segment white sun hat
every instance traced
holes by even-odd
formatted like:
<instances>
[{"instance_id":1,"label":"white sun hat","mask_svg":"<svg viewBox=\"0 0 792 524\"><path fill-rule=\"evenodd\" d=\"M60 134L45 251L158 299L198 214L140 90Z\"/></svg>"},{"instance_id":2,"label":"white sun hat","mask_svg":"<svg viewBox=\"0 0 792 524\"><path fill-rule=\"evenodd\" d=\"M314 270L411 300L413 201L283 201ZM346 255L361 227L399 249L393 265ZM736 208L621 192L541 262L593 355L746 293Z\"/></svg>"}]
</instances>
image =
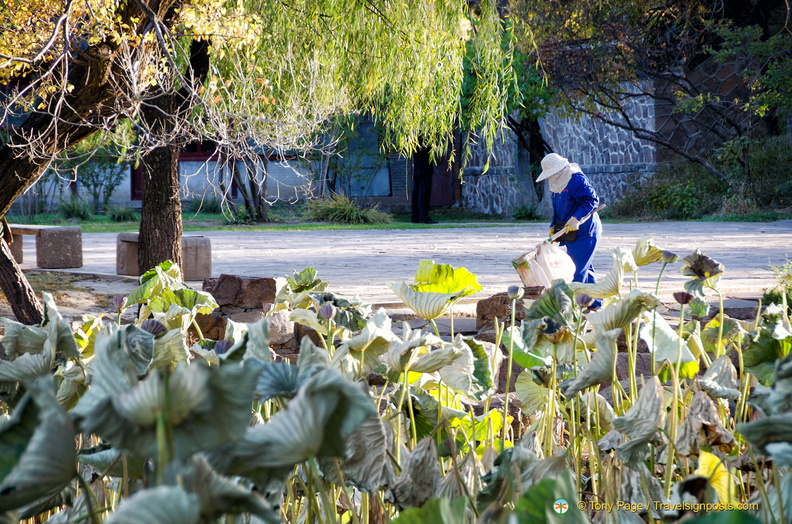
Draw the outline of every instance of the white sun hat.
<instances>
[{"instance_id":1,"label":"white sun hat","mask_svg":"<svg viewBox=\"0 0 792 524\"><path fill-rule=\"evenodd\" d=\"M550 153L541 160L542 172L536 180L536 182L540 182L556 174L558 174L570 165L569 161L565 158L555 153Z\"/></svg>"}]
</instances>

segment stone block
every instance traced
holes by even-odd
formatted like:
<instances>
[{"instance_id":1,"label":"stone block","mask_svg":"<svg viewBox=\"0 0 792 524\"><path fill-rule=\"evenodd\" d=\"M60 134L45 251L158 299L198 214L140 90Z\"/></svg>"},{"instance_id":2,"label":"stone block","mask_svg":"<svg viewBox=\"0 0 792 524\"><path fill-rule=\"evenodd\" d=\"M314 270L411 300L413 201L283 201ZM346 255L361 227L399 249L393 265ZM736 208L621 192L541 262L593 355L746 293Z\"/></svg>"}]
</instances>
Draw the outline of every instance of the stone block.
<instances>
[{"instance_id":1,"label":"stone block","mask_svg":"<svg viewBox=\"0 0 792 524\"><path fill-rule=\"evenodd\" d=\"M17 264L22 264L24 260L23 251L23 235L15 235L12 242L9 246L10 251L13 257Z\"/></svg>"},{"instance_id":2,"label":"stone block","mask_svg":"<svg viewBox=\"0 0 792 524\"><path fill-rule=\"evenodd\" d=\"M210 239L200 236L182 236L182 276L185 281L197 281L211 277L212 266L211 245ZM116 274L123 275L140 276L140 270L138 264L139 233L124 232L118 234L116 245Z\"/></svg>"},{"instance_id":3,"label":"stone block","mask_svg":"<svg viewBox=\"0 0 792 524\"><path fill-rule=\"evenodd\" d=\"M506 292L498 293L486 299L479 301L476 306L476 329L480 330L484 327L491 327L496 318L502 321L511 318L511 300ZM545 289L540 286L539 288L524 288L524 299L537 299L541 294L541 290ZM518 300L516 304L516 321L521 321L524 317L526 310L522 300Z\"/></svg>"},{"instance_id":4,"label":"stone block","mask_svg":"<svg viewBox=\"0 0 792 524\"><path fill-rule=\"evenodd\" d=\"M261 310L264 303L273 304L278 292L286 282L283 277L249 277L221 274L212 287L210 292L221 308L234 307L245 309L256 309Z\"/></svg>"},{"instance_id":5,"label":"stone block","mask_svg":"<svg viewBox=\"0 0 792 524\"><path fill-rule=\"evenodd\" d=\"M79 268L83 265L81 228L77 226L57 226L59 227L43 228L36 237L36 246L37 266L46 269Z\"/></svg>"}]
</instances>

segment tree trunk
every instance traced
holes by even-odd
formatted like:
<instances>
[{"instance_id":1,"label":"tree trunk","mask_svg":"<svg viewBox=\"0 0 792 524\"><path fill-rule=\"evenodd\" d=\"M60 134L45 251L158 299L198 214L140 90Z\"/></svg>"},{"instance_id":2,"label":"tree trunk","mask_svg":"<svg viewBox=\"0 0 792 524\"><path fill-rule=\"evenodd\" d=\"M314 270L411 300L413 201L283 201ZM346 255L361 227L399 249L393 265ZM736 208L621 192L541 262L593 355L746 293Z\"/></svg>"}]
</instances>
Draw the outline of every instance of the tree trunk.
<instances>
[{"instance_id":1,"label":"tree trunk","mask_svg":"<svg viewBox=\"0 0 792 524\"><path fill-rule=\"evenodd\" d=\"M29 325L40 324L43 319L43 308L35 293L19 267L16 263L5 239L0 239L0 286L11 306L13 312L19 322Z\"/></svg>"},{"instance_id":2,"label":"tree trunk","mask_svg":"<svg viewBox=\"0 0 792 524\"><path fill-rule=\"evenodd\" d=\"M167 260L174 262L182 269L182 208L179 196L179 180L178 159L182 148L170 145L157 148L145 155L142 160L143 172L141 189L143 202L140 226L138 258L139 267L142 273ZM165 98L173 98L166 95ZM144 109L143 114L148 113Z\"/></svg>"},{"instance_id":3,"label":"tree trunk","mask_svg":"<svg viewBox=\"0 0 792 524\"><path fill-rule=\"evenodd\" d=\"M174 262L182 269L182 209L179 191L179 157L182 145L172 144L157 147L143 157L142 203L139 239L138 264L142 273L167 260ZM149 103L143 106L140 113L144 128L150 129L155 137L167 137L179 134L176 126L187 117L192 99L188 90L184 87L178 91L162 93L152 98ZM209 69L208 41L193 40L190 49L190 69L184 77L192 81L194 89L204 81Z\"/></svg>"}]
</instances>

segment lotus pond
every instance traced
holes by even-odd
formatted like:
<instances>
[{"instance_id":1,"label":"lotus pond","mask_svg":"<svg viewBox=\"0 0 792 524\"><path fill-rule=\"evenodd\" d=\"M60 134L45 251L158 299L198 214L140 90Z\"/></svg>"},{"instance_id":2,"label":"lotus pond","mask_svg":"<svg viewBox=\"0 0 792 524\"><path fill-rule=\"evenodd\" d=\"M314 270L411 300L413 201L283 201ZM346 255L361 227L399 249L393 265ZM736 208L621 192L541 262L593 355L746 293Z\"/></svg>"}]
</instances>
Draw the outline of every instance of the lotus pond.
<instances>
[{"instance_id":1,"label":"lotus pond","mask_svg":"<svg viewBox=\"0 0 792 524\"><path fill-rule=\"evenodd\" d=\"M519 287L509 288L511 315L496 322L494 344L457 334L441 338L434 320L452 315L455 302L480 290L476 276L464 269L421 260L413 282L392 283L392 289L426 324L421 329L395 325L386 312L334 294L311 267L292 275L259 321L246 324L227 321L224 340L204 339L195 317L218 308L210 294L183 286L177 266L166 262L143 275L135 292L114 301L118 316L85 317L75 324L61 317L51 294L44 293L45 320L31 327L6 319L0 364L3 421L0 430L0 510L3 522L176 523L223 522L455 523L570 522L792 522L792 372L792 332L786 303L760 305L755 319L743 321L726 317L718 285L725 268L698 250L683 257L661 250L646 236L630 249L614 249L612 270L595 285L558 282L530 301ZM312 332L301 340L295 360L280 359L270 348L270 320L279 310ZM674 296L679 311L669 316L656 296L665 271L680 271L689 278ZM662 264L658 281L642 281L641 266ZM134 322L122 323L122 312L133 306L139 310ZM636 362L648 353L648 372L638 373ZM586 312L593 298L605 299L601 310ZM626 359L628 374L618 381L617 364ZM497 383L514 384L509 396L498 390Z\"/></svg>"}]
</instances>

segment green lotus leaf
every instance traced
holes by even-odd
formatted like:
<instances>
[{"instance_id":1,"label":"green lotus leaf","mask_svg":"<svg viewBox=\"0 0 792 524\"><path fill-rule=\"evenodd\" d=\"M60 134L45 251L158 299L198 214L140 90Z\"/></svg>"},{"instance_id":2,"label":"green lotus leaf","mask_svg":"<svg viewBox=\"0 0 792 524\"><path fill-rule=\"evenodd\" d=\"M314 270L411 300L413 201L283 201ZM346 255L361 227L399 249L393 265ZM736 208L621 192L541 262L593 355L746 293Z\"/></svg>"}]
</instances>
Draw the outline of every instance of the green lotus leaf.
<instances>
[{"instance_id":1,"label":"green lotus leaf","mask_svg":"<svg viewBox=\"0 0 792 524\"><path fill-rule=\"evenodd\" d=\"M328 351L314 344L308 336L304 336L300 342L300 346L296 364L304 373L306 369L316 367L321 368L325 368L329 367L330 357Z\"/></svg>"},{"instance_id":2,"label":"green lotus leaf","mask_svg":"<svg viewBox=\"0 0 792 524\"><path fill-rule=\"evenodd\" d=\"M82 366L76 365L73 361L69 361L68 363L60 367L55 371L54 376L60 378L60 382L57 387L56 399L60 405L66 408L70 408L84 390L86 386L87 375L85 370Z\"/></svg>"},{"instance_id":3,"label":"green lotus leaf","mask_svg":"<svg viewBox=\"0 0 792 524\"><path fill-rule=\"evenodd\" d=\"M630 272L635 271L636 267L632 253L618 247L611 250L613 261L613 265L610 272L595 283L586 283L572 282L568 285L575 294L585 294L595 298L609 298L620 294L625 272Z\"/></svg>"},{"instance_id":4,"label":"green lotus leaf","mask_svg":"<svg viewBox=\"0 0 792 524\"><path fill-rule=\"evenodd\" d=\"M679 375L683 378L694 378L699 370L699 364L685 340L681 340L678 334L661 315L645 315L646 322L640 326L640 337L646 342L649 351L655 353L655 362L659 363L666 361L675 366L680 363Z\"/></svg>"},{"instance_id":5,"label":"green lotus leaf","mask_svg":"<svg viewBox=\"0 0 792 524\"><path fill-rule=\"evenodd\" d=\"M648 444L653 440L659 428L662 417L663 399L663 390L658 378L652 375L641 389L635 402L624 415L613 420L614 429L628 437L629 441L621 443L618 447L619 455L628 465L636 465L643 460L648 448Z\"/></svg>"},{"instance_id":6,"label":"green lotus leaf","mask_svg":"<svg viewBox=\"0 0 792 524\"><path fill-rule=\"evenodd\" d=\"M504 331L503 336L503 345L507 348L511 348L513 361L524 368L528 369L538 366L542 367L550 365L552 361L551 357L543 355L536 351L540 332L546 327L546 317L528 321L524 320L520 327L513 326Z\"/></svg>"},{"instance_id":7,"label":"green lotus leaf","mask_svg":"<svg viewBox=\"0 0 792 524\"><path fill-rule=\"evenodd\" d=\"M443 293L418 291L403 282L397 286L394 282L388 285L398 297L411 309L420 317L429 320L439 317L445 313L448 308L461 296L459 293Z\"/></svg>"},{"instance_id":8,"label":"green lotus leaf","mask_svg":"<svg viewBox=\"0 0 792 524\"><path fill-rule=\"evenodd\" d=\"M652 235L647 235L639 238L633 251L633 256L635 263L639 266L647 265L655 262L659 262L663 260L663 250L659 249L655 244Z\"/></svg>"},{"instance_id":9,"label":"green lotus leaf","mask_svg":"<svg viewBox=\"0 0 792 524\"><path fill-rule=\"evenodd\" d=\"M695 297L688 305L688 310L691 316L701 318L705 317L709 315L710 306L707 301L700 297Z\"/></svg>"},{"instance_id":10,"label":"green lotus leaf","mask_svg":"<svg viewBox=\"0 0 792 524\"><path fill-rule=\"evenodd\" d=\"M50 293L42 292L44 315L41 327L48 331L47 343L53 345L56 359L61 360L67 358L79 358L81 355L72 331L71 323L63 318L58 311L53 297Z\"/></svg>"},{"instance_id":11,"label":"green lotus leaf","mask_svg":"<svg viewBox=\"0 0 792 524\"><path fill-rule=\"evenodd\" d=\"M81 513L76 512L81 510L83 515L87 514L87 504L83 504L85 497L81 495L77 497L77 486L79 482L75 479L59 492L52 496L39 499L34 502L20 507L15 511L5 513L4 515L15 518L8 518L4 519L0 518L0 522L4 524L18 524L22 521L28 519L32 519L45 512L68 506L68 508L59 512L48 519L47 523L56 524L62 520L61 514L74 518ZM62 521L67 523L68 519Z\"/></svg>"},{"instance_id":12,"label":"green lotus leaf","mask_svg":"<svg viewBox=\"0 0 792 524\"><path fill-rule=\"evenodd\" d=\"M609 432L612 428L612 423L615 416L613 408L609 402L600 394L590 391L581 395L582 407L581 416L590 421L591 427L596 427L603 432Z\"/></svg>"},{"instance_id":13,"label":"green lotus leaf","mask_svg":"<svg viewBox=\"0 0 792 524\"><path fill-rule=\"evenodd\" d=\"M141 284L128 296L127 303L131 304L148 302L153 297L160 296L165 289L179 289L185 287L182 281L181 271L177 265L170 261L166 261L156 266L142 275L139 280Z\"/></svg>"},{"instance_id":14,"label":"green lotus leaf","mask_svg":"<svg viewBox=\"0 0 792 524\"><path fill-rule=\"evenodd\" d=\"M0 344L5 350L6 358L11 359L24 354L36 354L41 353L47 340L48 334L46 330L37 326L26 325L3 317L4 331L4 336L0 340Z\"/></svg>"},{"instance_id":15,"label":"green lotus leaf","mask_svg":"<svg viewBox=\"0 0 792 524\"><path fill-rule=\"evenodd\" d=\"M75 330L74 335L75 341L80 349L82 358L89 358L93 356L94 352L94 344L96 336L102 329L104 324L101 316L95 317L84 315L82 324Z\"/></svg>"},{"instance_id":16,"label":"green lotus leaf","mask_svg":"<svg viewBox=\"0 0 792 524\"><path fill-rule=\"evenodd\" d=\"M156 487L139 491L123 501L114 512L110 513L104 523L109 524L198 524L200 520L201 500L197 494L188 492L180 486L161 485Z\"/></svg>"},{"instance_id":17,"label":"green lotus leaf","mask_svg":"<svg viewBox=\"0 0 792 524\"><path fill-rule=\"evenodd\" d=\"M115 335L97 338L97 353L93 363L93 376L91 385L72 411L84 432L98 434L116 448L132 451L142 457L151 457L157 455L157 414L163 414L166 401L164 371L155 371L139 382L120 330ZM210 448L241 436L247 427L257 370L230 363L211 368L196 362L188 366L179 364L168 378L167 412L170 416L168 423L172 425L173 446L177 458Z\"/></svg>"},{"instance_id":18,"label":"green lotus leaf","mask_svg":"<svg viewBox=\"0 0 792 524\"><path fill-rule=\"evenodd\" d=\"M409 359L404 366L404 371L408 371L418 373L433 373L447 366L451 365L459 359L463 353L462 349L449 345L445 345L439 349L418 348L409 352Z\"/></svg>"},{"instance_id":19,"label":"green lotus leaf","mask_svg":"<svg viewBox=\"0 0 792 524\"><path fill-rule=\"evenodd\" d=\"M731 361L726 355L722 355L712 362L703 377L699 378L699 383L702 390L706 392L713 398L723 398L735 400L739 399L741 395L737 383L737 372Z\"/></svg>"},{"instance_id":20,"label":"green lotus leaf","mask_svg":"<svg viewBox=\"0 0 792 524\"><path fill-rule=\"evenodd\" d=\"M154 335L146 331L135 325L129 324L118 330L124 338L126 352L128 353L138 375L144 375L148 370L154 357L155 339ZM108 326L105 333L112 333L112 330L117 329L113 326Z\"/></svg>"},{"instance_id":21,"label":"green lotus leaf","mask_svg":"<svg viewBox=\"0 0 792 524\"><path fill-rule=\"evenodd\" d=\"M12 361L0 360L0 382L24 383L35 380L39 376L49 375L52 371L55 361L55 356L51 349L46 349L39 353L24 353Z\"/></svg>"},{"instance_id":22,"label":"green lotus leaf","mask_svg":"<svg viewBox=\"0 0 792 524\"><path fill-rule=\"evenodd\" d=\"M272 354L269 347L269 319L265 317L253 323L234 323L232 328L233 333L226 332L226 339L233 340L234 344L228 351L221 356L221 361L227 361L238 362L245 359L253 358L268 362L272 361Z\"/></svg>"},{"instance_id":23,"label":"green lotus leaf","mask_svg":"<svg viewBox=\"0 0 792 524\"><path fill-rule=\"evenodd\" d=\"M549 394L549 390L535 382L529 373L521 372L515 381L514 389L521 406L523 413L529 416L534 413L545 410L547 406L547 401Z\"/></svg>"},{"instance_id":24,"label":"green lotus leaf","mask_svg":"<svg viewBox=\"0 0 792 524\"><path fill-rule=\"evenodd\" d=\"M762 384L770 385L773 380L775 362L789 355L792 348L792 335L779 306L771 304L761 314L755 329L744 338L743 355L746 371L753 373Z\"/></svg>"},{"instance_id":25,"label":"green lotus leaf","mask_svg":"<svg viewBox=\"0 0 792 524\"><path fill-rule=\"evenodd\" d=\"M190 458L188 463L177 469L173 468L166 479L166 484L177 484L186 489L189 493L199 495L202 522L215 522L225 515L242 513L255 515L267 522L275 524L282 522L278 514L261 494L259 488L244 479L224 477L212 468L204 455L199 454Z\"/></svg>"},{"instance_id":26,"label":"green lotus leaf","mask_svg":"<svg viewBox=\"0 0 792 524\"><path fill-rule=\"evenodd\" d=\"M314 367L303 370L298 366L289 364L285 362L272 362L266 363L250 360L246 365L255 366L260 366L259 376L256 385L256 392L259 396L260 400L265 401L275 397L293 398L299 389L314 374L321 369Z\"/></svg>"},{"instance_id":27,"label":"green lotus leaf","mask_svg":"<svg viewBox=\"0 0 792 524\"><path fill-rule=\"evenodd\" d=\"M597 333L596 349L590 362L574 379L562 382L559 386L562 393L568 398L589 387L614 380L615 362L618 351L617 340L622 331L621 327L611 330Z\"/></svg>"},{"instance_id":28,"label":"green lotus leaf","mask_svg":"<svg viewBox=\"0 0 792 524\"><path fill-rule=\"evenodd\" d=\"M11 510L45 497L50 497L61 491L76 476L76 455L74 441L75 431L70 417L56 401L51 376L43 376L30 383L28 389L16 405L12 414L0 426L0 512Z\"/></svg>"},{"instance_id":29,"label":"green lotus leaf","mask_svg":"<svg viewBox=\"0 0 792 524\"><path fill-rule=\"evenodd\" d=\"M149 316L165 325L167 329L172 330L174 329L185 330L190 326L194 317L193 313L188 309L179 305L171 302L166 309L162 311L149 310L149 304L142 306L140 318L148 318Z\"/></svg>"},{"instance_id":30,"label":"green lotus leaf","mask_svg":"<svg viewBox=\"0 0 792 524\"><path fill-rule=\"evenodd\" d=\"M577 319L574 312L574 308L573 293L567 284L562 280L556 280L551 287L544 291L540 297L532 303L526 312L524 318L527 320L533 320L542 319L547 316L557 322L569 325L574 325Z\"/></svg>"},{"instance_id":31,"label":"green lotus leaf","mask_svg":"<svg viewBox=\"0 0 792 524\"><path fill-rule=\"evenodd\" d=\"M347 438L368 418L376 414L376 408L368 393L333 369L323 369L309 379L288 404L287 409L279 411L265 424L261 424L248 428L243 438L212 457L217 463L228 462L224 468L228 474L254 475L284 475L295 465L314 456L329 456L344 457Z\"/></svg>"},{"instance_id":32,"label":"green lotus leaf","mask_svg":"<svg viewBox=\"0 0 792 524\"><path fill-rule=\"evenodd\" d=\"M443 264L437 264L429 260L421 260L415 275L414 290L432 293L445 293L458 295L462 297L471 295L483 289L477 280L477 276L471 273L464 267L456 268Z\"/></svg>"},{"instance_id":33,"label":"green lotus leaf","mask_svg":"<svg viewBox=\"0 0 792 524\"><path fill-rule=\"evenodd\" d=\"M107 472L108 475L120 477L126 476L129 479L142 479L145 473L145 465L146 461L138 457L104 445L101 445L94 448L80 450L77 456L77 462L93 466L98 472Z\"/></svg>"},{"instance_id":34,"label":"green lotus leaf","mask_svg":"<svg viewBox=\"0 0 792 524\"><path fill-rule=\"evenodd\" d=\"M460 356L450 364L443 367L438 370L439 375L445 385L469 397L482 400L488 396L493 390L491 358L482 345L473 339L458 334L453 341L453 347L459 350Z\"/></svg>"},{"instance_id":35,"label":"green lotus leaf","mask_svg":"<svg viewBox=\"0 0 792 524\"><path fill-rule=\"evenodd\" d=\"M182 363L187 363L190 359L190 352L186 345L187 341L186 332L180 329L172 329L154 340L153 360L151 364L155 367L164 367L171 366Z\"/></svg>"},{"instance_id":36,"label":"green lotus leaf","mask_svg":"<svg viewBox=\"0 0 792 524\"><path fill-rule=\"evenodd\" d=\"M421 524L429 522L440 524L453 524L466 522L467 506L467 499L464 497L459 497L452 499L445 497L433 498L427 501L420 507L412 507L405 510L401 511L397 517L390 522L393 524Z\"/></svg>"},{"instance_id":37,"label":"green lotus leaf","mask_svg":"<svg viewBox=\"0 0 792 524\"><path fill-rule=\"evenodd\" d=\"M582 337L587 347L593 347L596 343L596 332L604 332L619 328L626 330L637 317L644 311L650 311L660 305L660 301L652 294L635 289L620 300L609 305L599 310L586 315L587 320L595 327L595 331L587 333Z\"/></svg>"},{"instance_id":38,"label":"green lotus leaf","mask_svg":"<svg viewBox=\"0 0 792 524\"><path fill-rule=\"evenodd\" d=\"M406 321L403 325L403 333L401 339L397 338L391 341L389 348L381 357L382 362L392 370L399 373L409 370L409 366L416 363L417 357L414 353L431 353L431 346L440 346L444 342L438 337L429 333L425 333L419 329L413 330Z\"/></svg>"},{"instance_id":39,"label":"green lotus leaf","mask_svg":"<svg viewBox=\"0 0 792 524\"><path fill-rule=\"evenodd\" d=\"M698 297L703 297L705 288L715 289L717 282L724 272L724 266L720 263L697 250L683 259L683 265L681 269L682 274L692 278L684 284L685 290Z\"/></svg>"},{"instance_id":40,"label":"green lotus leaf","mask_svg":"<svg viewBox=\"0 0 792 524\"><path fill-rule=\"evenodd\" d=\"M398 339L392 332L390 315L382 308L367 319L365 327L352 337L339 345L333 356L333 366L341 369L348 376L357 376L364 377L376 369L381 363L380 356L384 354L390 347L391 342Z\"/></svg>"},{"instance_id":41,"label":"green lotus leaf","mask_svg":"<svg viewBox=\"0 0 792 524\"><path fill-rule=\"evenodd\" d=\"M723 354L730 343L736 347L743 342L746 332L742 327L738 321L727 316L723 318L721 335L721 317L719 313L711 319L704 327L701 333L701 339L706 351L716 354ZM720 340L720 346L718 347L719 336L721 336Z\"/></svg>"},{"instance_id":42,"label":"green lotus leaf","mask_svg":"<svg viewBox=\"0 0 792 524\"><path fill-rule=\"evenodd\" d=\"M543 478L534 484L520 496L515 505L512 515L517 522L536 522L580 524L586 524L590 522L585 511L577 510L577 505L579 498L575 480L570 471L563 471L553 478ZM559 499L563 499L568 505L568 511L560 518L554 506Z\"/></svg>"}]
</instances>

